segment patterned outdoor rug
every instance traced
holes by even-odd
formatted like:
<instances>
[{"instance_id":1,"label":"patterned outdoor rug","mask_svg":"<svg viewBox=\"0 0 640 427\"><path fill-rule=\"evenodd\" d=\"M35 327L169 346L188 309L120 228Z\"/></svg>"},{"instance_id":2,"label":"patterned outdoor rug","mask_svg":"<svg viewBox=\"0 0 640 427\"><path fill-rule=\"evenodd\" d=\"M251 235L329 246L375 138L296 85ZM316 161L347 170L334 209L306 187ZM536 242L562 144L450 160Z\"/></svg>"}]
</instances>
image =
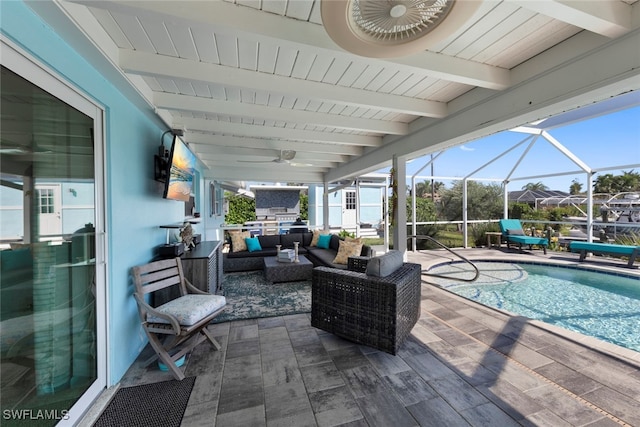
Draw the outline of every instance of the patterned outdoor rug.
<instances>
[{"instance_id":1,"label":"patterned outdoor rug","mask_svg":"<svg viewBox=\"0 0 640 427\"><path fill-rule=\"evenodd\" d=\"M217 323L235 320L270 317L311 312L311 281L299 281L273 284L266 281L262 270L253 272L229 273L225 274L222 285L227 302L227 309L223 314L214 319L212 323Z\"/></svg>"},{"instance_id":2,"label":"patterned outdoor rug","mask_svg":"<svg viewBox=\"0 0 640 427\"><path fill-rule=\"evenodd\" d=\"M181 381L173 380L122 388L118 390L111 401L95 423L93 427L146 427L150 426L159 427L179 427L181 423L196 377L188 377Z\"/></svg>"}]
</instances>

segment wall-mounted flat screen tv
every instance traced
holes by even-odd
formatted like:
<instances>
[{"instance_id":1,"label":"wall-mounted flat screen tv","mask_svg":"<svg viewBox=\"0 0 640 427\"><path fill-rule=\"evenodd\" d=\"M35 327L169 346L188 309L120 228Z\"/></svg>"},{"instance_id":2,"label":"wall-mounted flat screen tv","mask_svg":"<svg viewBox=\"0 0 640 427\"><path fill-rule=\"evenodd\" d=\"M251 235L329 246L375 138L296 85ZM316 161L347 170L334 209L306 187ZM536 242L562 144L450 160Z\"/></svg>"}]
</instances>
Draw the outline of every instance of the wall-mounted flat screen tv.
<instances>
[{"instance_id":1,"label":"wall-mounted flat screen tv","mask_svg":"<svg viewBox=\"0 0 640 427\"><path fill-rule=\"evenodd\" d=\"M169 157L167 179L165 184L163 197L169 199L184 201L189 201L193 185L193 181L195 173L196 158L179 136L175 135L173 141Z\"/></svg>"}]
</instances>

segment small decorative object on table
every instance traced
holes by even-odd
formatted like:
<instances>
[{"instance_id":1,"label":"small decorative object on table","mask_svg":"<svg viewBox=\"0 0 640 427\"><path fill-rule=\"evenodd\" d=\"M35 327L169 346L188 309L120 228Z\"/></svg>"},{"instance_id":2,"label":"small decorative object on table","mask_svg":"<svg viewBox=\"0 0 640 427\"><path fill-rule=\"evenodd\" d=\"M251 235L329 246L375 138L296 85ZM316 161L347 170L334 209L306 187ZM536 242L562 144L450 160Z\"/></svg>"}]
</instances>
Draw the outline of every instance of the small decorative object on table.
<instances>
[{"instance_id":1,"label":"small decorative object on table","mask_svg":"<svg viewBox=\"0 0 640 427\"><path fill-rule=\"evenodd\" d=\"M281 246L283 245L278 245L280 244L276 245L277 255L279 255L281 250Z\"/></svg>"},{"instance_id":2,"label":"small decorative object on table","mask_svg":"<svg viewBox=\"0 0 640 427\"><path fill-rule=\"evenodd\" d=\"M185 249L183 250L187 251L196 246L194 240L193 229L190 223L185 221L182 228L180 230L180 236Z\"/></svg>"},{"instance_id":3,"label":"small decorative object on table","mask_svg":"<svg viewBox=\"0 0 640 427\"><path fill-rule=\"evenodd\" d=\"M294 262L295 258L295 255L294 250L290 249L281 249L276 258L278 262L283 262L290 263Z\"/></svg>"},{"instance_id":4,"label":"small decorative object on table","mask_svg":"<svg viewBox=\"0 0 640 427\"><path fill-rule=\"evenodd\" d=\"M294 262L298 263L299 261L299 252L298 250L299 242L293 242L294 244Z\"/></svg>"}]
</instances>

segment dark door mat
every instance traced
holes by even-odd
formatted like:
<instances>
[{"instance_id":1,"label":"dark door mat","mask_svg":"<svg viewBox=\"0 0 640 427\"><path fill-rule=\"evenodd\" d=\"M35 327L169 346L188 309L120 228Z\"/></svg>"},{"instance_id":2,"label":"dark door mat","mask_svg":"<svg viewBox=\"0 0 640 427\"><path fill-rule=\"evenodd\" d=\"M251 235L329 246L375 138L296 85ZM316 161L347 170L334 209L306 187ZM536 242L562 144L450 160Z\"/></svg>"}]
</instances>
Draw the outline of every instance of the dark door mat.
<instances>
[{"instance_id":1,"label":"dark door mat","mask_svg":"<svg viewBox=\"0 0 640 427\"><path fill-rule=\"evenodd\" d=\"M181 381L174 380L122 388L117 391L114 397L95 423L94 427L146 427L150 426L159 427L179 427L183 417L196 377L188 377Z\"/></svg>"}]
</instances>

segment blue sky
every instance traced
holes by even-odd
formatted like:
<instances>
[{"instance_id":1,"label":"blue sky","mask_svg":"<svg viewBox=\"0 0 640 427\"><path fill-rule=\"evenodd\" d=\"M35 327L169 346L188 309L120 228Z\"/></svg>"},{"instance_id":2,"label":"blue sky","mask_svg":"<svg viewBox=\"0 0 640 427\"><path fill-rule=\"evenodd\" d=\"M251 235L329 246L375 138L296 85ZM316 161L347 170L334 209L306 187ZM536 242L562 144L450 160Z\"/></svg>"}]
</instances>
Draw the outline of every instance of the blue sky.
<instances>
[{"instance_id":1,"label":"blue sky","mask_svg":"<svg viewBox=\"0 0 640 427\"><path fill-rule=\"evenodd\" d=\"M551 135L587 165L594 169L617 166L640 164L640 107L632 108L550 130ZM435 161L434 175L463 177L480 167L527 137L526 133L502 132L448 150ZM516 178L580 170L577 166L544 139L540 137L512 176ZM573 179L581 183L586 191L586 176L583 172L575 174L549 178L539 178L524 180L514 180L509 185L509 191L519 190L529 182L542 182L553 190L568 191ZM507 175L526 148L527 142L479 172L474 177L481 178L502 178ZM407 176L411 176L428 161L428 156L413 161L407 165ZM600 173L622 174L621 170L611 170ZM431 172L428 166L419 176L429 175ZM448 186L450 182L440 179ZM634 168L635 172L640 172L640 168ZM425 181L422 177L417 182Z\"/></svg>"}]
</instances>

